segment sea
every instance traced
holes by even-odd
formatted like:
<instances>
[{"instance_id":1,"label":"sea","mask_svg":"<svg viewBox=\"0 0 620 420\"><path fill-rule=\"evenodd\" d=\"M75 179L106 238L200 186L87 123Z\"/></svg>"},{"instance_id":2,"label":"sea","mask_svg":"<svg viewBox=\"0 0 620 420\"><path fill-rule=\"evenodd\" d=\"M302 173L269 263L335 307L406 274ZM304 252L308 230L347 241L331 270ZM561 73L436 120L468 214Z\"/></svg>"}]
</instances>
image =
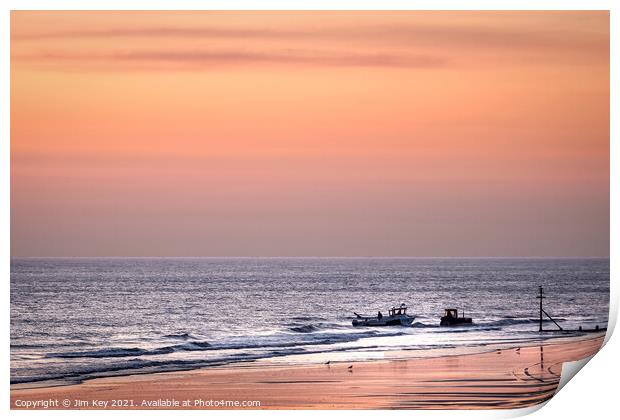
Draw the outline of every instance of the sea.
<instances>
[{"instance_id":1,"label":"sea","mask_svg":"<svg viewBox=\"0 0 620 420\"><path fill-rule=\"evenodd\" d=\"M435 355L444 352L471 352L481 348L508 346L514 343L536 343L556 337L574 337L584 335L574 329L606 328L609 310L610 263L608 258L575 259L461 258L69 258L15 258L11 260L10 317L11 324L10 373L12 384L25 387L73 383L96 377L183 370L240 363L249 364L280 363L300 364L333 361L370 360L395 357L413 349ZM372 316L404 303L415 320L410 327L352 327L354 312ZM456 308L474 321L470 326L439 327L439 322L445 308ZM544 321L545 332L539 333L539 285L545 289L544 308L565 331L560 333L550 320Z\"/></svg>"}]
</instances>

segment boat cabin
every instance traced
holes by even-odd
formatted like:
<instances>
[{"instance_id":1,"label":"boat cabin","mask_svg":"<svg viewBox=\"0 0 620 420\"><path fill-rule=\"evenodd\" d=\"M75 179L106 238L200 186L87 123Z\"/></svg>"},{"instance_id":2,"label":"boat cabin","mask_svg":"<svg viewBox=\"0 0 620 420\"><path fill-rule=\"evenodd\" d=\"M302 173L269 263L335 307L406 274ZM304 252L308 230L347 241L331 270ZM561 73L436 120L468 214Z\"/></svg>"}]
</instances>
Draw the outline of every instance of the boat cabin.
<instances>
[{"instance_id":1,"label":"boat cabin","mask_svg":"<svg viewBox=\"0 0 620 420\"><path fill-rule=\"evenodd\" d=\"M407 306L403 303L398 307L392 307L388 312L389 316L395 316L402 315L406 315L407 310Z\"/></svg>"}]
</instances>

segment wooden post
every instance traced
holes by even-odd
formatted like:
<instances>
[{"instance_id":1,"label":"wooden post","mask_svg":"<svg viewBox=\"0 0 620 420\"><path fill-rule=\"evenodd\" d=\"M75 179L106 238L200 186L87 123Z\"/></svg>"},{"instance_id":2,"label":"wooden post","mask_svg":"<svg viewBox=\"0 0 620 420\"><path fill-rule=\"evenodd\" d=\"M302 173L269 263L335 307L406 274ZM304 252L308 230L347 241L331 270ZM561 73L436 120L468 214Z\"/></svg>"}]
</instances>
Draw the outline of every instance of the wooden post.
<instances>
[{"instance_id":1,"label":"wooden post","mask_svg":"<svg viewBox=\"0 0 620 420\"><path fill-rule=\"evenodd\" d=\"M539 294L540 292L539 299L540 306L539 317L539 332L543 331L542 330L542 306L543 291L542 286L539 286Z\"/></svg>"},{"instance_id":2,"label":"wooden post","mask_svg":"<svg viewBox=\"0 0 620 420\"><path fill-rule=\"evenodd\" d=\"M540 285L539 288L539 296L538 296L540 304L539 319L539 332L543 332L542 320L543 322L543 298L544 298L542 285Z\"/></svg>"}]
</instances>

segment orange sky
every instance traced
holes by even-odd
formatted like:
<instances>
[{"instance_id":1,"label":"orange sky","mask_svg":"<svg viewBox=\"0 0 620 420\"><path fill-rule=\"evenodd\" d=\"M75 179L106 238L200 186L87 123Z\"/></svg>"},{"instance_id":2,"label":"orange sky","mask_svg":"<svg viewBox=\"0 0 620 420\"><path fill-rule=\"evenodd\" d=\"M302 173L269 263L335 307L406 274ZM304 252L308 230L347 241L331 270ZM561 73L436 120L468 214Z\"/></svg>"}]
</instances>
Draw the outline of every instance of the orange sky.
<instances>
[{"instance_id":1,"label":"orange sky","mask_svg":"<svg viewBox=\"0 0 620 420\"><path fill-rule=\"evenodd\" d=\"M607 256L609 252L609 16L607 12L13 12L11 18L11 243L13 256L298 256Z\"/></svg>"}]
</instances>

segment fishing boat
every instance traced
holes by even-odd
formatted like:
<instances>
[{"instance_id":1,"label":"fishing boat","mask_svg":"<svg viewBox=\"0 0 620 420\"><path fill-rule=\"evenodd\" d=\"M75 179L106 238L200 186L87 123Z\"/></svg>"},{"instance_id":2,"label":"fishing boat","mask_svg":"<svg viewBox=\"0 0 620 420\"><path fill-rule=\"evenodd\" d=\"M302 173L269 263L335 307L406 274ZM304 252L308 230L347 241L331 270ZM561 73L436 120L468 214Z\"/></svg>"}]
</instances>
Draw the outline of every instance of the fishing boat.
<instances>
[{"instance_id":1,"label":"fishing boat","mask_svg":"<svg viewBox=\"0 0 620 420\"><path fill-rule=\"evenodd\" d=\"M363 316L355 312L356 318L352 320L352 325L356 327L361 326L399 326L397 325L406 326L411 325L415 317L407 314L407 307L404 303L397 307L393 307L388 310L388 315L386 316L379 312L376 317Z\"/></svg>"},{"instance_id":2,"label":"fishing boat","mask_svg":"<svg viewBox=\"0 0 620 420\"><path fill-rule=\"evenodd\" d=\"M445 309L445 314L441 317L440 326L447 326L467 324L472 324L472 318L468 318L464 317L464 311L461 317L458 316L458 310L450 308L451 309Z\"/></svg>"}]
</instances>

